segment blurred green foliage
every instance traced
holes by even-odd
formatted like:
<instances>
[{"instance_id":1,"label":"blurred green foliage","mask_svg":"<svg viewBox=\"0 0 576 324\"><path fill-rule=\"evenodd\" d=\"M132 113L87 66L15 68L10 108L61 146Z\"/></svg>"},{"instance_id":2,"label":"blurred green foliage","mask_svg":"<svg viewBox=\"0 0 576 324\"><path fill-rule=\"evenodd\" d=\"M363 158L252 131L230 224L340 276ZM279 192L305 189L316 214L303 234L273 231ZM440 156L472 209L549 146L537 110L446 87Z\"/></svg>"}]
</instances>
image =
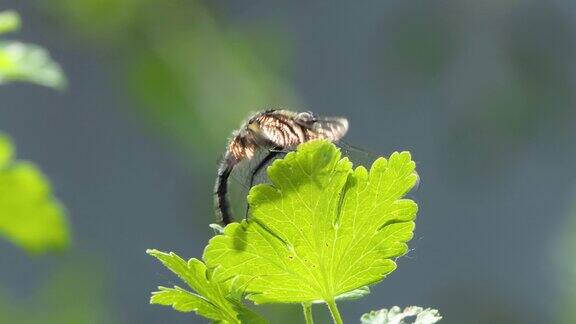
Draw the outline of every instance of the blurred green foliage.
<instances>
[{"instance_id":1,"label":"blurred green foliage","mask_svg":"<svg viewBox=\"0 0 576 324\"><path fill-rule=\"evenodd\" d=\"M576 307L576 219L576 198L572 206L562 227L562 231L557 243L554 255L556 259L556 263L559 269L558 282L561 297L557 314L557 323L566 324L576 323L576 315L573 308Z\"/></svg>"},{"instance_id":2,"label":"blurred green foliage","mask_svg":"<svg viewBox=\"0 0 576 324\"><path fill-rule=\"evenodd\" d=\"M66 86L66 81L61 68L57 63L53 61L47 51L37 45L23 43L16 41L10 41L2 40L0 43L0 84L17 81L24 81L34 83L45 86L61 89ZM17 30L20 25L20 19L17 13L10 11L0 12L0 34Z\"/></svg>"},{"instance_id":3,"label":"blurred green foliage","mask_svg":"<svg viewBox=\"0 0 576 324\"><path fill-rule=\"evenodd\" d=\"M0 236L31 254L40 254L51 250L67 248L70 242L69 226L65 210L53 195L49 182L33 163L14 160L14 148L9 138L0 133ZM61 265L44 286L39 288L33 296L26 300L21 300L12 293L0 291L0 323L110 323L103 309L103 278L91 261L85 262L76 261ZM25 81L59 89L65 88L66 82L60 66L51 59L47 51L37 46L13 41L0 41L0 84L16 81ZM17 30L20 25L20 16L12 11L0 12L0 34Z\"/></svg>"},{"instance_id":4,"label":"blurred green foliage","mask_svg":"<svg viewBox=\"0 0 576 324\"><path fill-rule=\"evenodd\" d=\"M6 11L0 12L0 34L1 34L19 29L21 23L19 15L16 12L10 10Z\"/></svg>"},{"instance_id":5,"label":"blurred green foliage","mask_svg":"<svg viewBox=\"0 0 576 324\"><path fill-rule=\"evenodd\" d=\"M5 323L32 324L42 323L51 324L68 324L87 323L94 324L115 322L106 310L104 278L100 269L93 261L80 258L63 262L48 279L46 283L42 286L31 296L21 299L15 298L0 290L0 322Z\"/></svg>"},{"instance_id":6,"label":"blurred green foliage","mask_svg":"<svg viewBox=\"0 0 576 324\"><path fill-rule=\"evenodd\" d=\"M211 154L222 149L225 138L249 112L273 106L277 103L294 106L297 101L292 90L283 77L283 68L287 63L289 50L280 45L284 40L273 29L259 28L260 32L240 26L229 26L221 24L209 8L196 0L185 1L171 0L164 1L58 0L51 2L47 12L54 13L80 36L108 48L119 61L120 80L124 80L139 104L138 109L150 126L170 136L189 150L202 150L202 156L216 156Z\"/></svg>"},{"instance_id":7,"label":"blurred green foliage","mask_svg":"<svg viewBox=\"0 0 576 324\"><path fill-rule=\"evenodd\" d=\"M40 253L55 249L60 249L68 246L70 238L67 220L63 209L59 202L53 197L49 184L42 174L33 164L26 162L17 162L12 160L13 148L8 138L0 134L0 235L14 244L23 248L31 253Z\"/></svg>"}]
</instances>

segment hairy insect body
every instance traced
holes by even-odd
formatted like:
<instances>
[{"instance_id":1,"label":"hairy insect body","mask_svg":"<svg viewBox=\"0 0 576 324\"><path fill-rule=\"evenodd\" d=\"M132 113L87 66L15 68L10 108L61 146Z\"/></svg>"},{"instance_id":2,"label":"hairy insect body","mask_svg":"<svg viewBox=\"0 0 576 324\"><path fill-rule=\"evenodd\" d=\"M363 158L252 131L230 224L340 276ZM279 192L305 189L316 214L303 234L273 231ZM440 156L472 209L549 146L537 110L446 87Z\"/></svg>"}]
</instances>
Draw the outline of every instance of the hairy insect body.
<instances>
[{"instance_id":1,"label":"hairy insect body","mask_svg":"<svg viewBox=\"0 0 576 324\"><path fill-rule=\"evenodd\" d=\"M266 149L270 151L261 163L253 171L252 175L268 161L273 158L276 152L294 150L299 144L316 139L324 139L334 142L342 138L348 130L348 122L345 118L333 117L318 118L310 112L294 112L286 110L268 110L257 113L244 123L240 129L233 133L218 169L218 173L215 186L215 206L220 220L224 225L233 221L227 198L227 181L234 167L243 160L251 160L258 149Z\"/></svg>"}]
</instances>

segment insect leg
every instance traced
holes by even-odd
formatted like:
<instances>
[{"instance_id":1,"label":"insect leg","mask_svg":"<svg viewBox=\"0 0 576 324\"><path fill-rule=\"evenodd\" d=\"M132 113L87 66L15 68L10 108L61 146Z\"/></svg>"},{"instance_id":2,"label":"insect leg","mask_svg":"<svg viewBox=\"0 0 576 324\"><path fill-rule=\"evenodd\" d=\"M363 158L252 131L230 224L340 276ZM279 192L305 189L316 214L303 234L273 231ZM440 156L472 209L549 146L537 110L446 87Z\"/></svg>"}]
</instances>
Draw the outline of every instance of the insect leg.
<instances>
[{"instance_id":1,"label":"insect leg","mask_svg":"<svg viewBox=\"0 0 576 324\"><path fill-rule=\"evenodd\" d=\"M226 225L234 221L234 218L230 210L229 202L227 197L228 185L228 179L236 162L227 153L220 163L214 189L215 199L215 205L218 219L219 223L225 226Z\"/></svg>"}]
</instances>

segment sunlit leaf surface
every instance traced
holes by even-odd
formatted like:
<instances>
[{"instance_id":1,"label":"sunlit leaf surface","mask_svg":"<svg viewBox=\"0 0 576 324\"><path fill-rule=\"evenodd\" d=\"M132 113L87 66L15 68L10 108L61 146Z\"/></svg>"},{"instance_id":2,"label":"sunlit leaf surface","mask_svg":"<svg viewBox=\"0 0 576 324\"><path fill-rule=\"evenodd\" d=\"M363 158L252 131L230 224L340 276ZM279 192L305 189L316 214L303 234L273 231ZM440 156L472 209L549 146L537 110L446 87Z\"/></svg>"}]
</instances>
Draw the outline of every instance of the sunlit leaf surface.
<instances>
[{"instance_id":1,"label":"sunlit leaf surface","mask_svg":"<svg viewBox=\"0 0 576 324\"><path fill-rule=\"evenodd\" d=\"M53 196L48 182L37 168L30 163L11 160L13 149L8 139L0 134L0 236L32 253L40 253L48 250L66 247L69 242L68 224L63 209L59 203Z\"/></svg>"},{"instance_id":2,"label":"sunlit leaf surface","mask_svg":"<svg viewBox=\"0 0 576 324\"><path fill-rule=\"evenodd\" d=\"M155 257L169 269L181 278L194 292L191 292L176 286L173 288L159 287L159 291L153 292L150 302L156 304L172 306L175 310L183 312L195 312L200 315L220 323L262 323L266 322L242 304L240 288L230 283L217 282L209 278L205 264L201 261L193 258L187 261L172 253L166 253L155 250L148 250L147 253Z\"/></svg>"},{"instance_id":3,"label":"sunlit leaf surface","mask_svg":"<svg viewBox=\"0 0 576 324\"><path fill-rule=\"evenodd\" d=\"M220 277L227 278L238 275L247 282L248 297L258 303L273 302L286 303L324 301L334 301L336 297L379 281L396 268L395 258L408 252L406 242L412 238L417 205L411 200L401 198L414 186L417 179L415 165L408 152L395 153L387 160L383 158L376 159L369 172L362 166L354 170L347 158L341 159L340 152L333 144L321 140L302 144L296 152L289 153L283 160L276 160L267 171L272 185L264 184L252 188L248 197L252 214L250 220L228 225L224 234L214 237L205 251L204 258L209 267L218 267Z\"/></svg>"}]
</instances>

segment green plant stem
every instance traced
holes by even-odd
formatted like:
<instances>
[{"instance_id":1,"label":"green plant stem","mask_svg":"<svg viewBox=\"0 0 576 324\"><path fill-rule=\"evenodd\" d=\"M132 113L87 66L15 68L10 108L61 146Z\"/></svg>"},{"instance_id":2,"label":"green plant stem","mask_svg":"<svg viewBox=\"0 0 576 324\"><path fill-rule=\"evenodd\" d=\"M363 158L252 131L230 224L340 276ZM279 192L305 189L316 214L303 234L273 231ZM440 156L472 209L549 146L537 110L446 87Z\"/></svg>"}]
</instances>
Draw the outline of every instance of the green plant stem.
<instances>
[{"instance_id":1,"label":"green plant stem","mask_svg":"<svg viewBox=\"0 0 576 324\"><path fill-rule=\"evenodd\" d=\"M333 320L335 324L343 324L343 322L336 303L334 300L331 300L326 302L332 316Z\"/></svg>"},{"instance_id":2,"label":"green plant stem","mask_svg":"<svg viewBox=\"0 0 576 324\"><path fill-rule=\"evenodd\" d=\"M303 311L306 323L307 324L314 324L312 310L312 304L310 303L302 303Z\"/></svg>"}]
</instances>

